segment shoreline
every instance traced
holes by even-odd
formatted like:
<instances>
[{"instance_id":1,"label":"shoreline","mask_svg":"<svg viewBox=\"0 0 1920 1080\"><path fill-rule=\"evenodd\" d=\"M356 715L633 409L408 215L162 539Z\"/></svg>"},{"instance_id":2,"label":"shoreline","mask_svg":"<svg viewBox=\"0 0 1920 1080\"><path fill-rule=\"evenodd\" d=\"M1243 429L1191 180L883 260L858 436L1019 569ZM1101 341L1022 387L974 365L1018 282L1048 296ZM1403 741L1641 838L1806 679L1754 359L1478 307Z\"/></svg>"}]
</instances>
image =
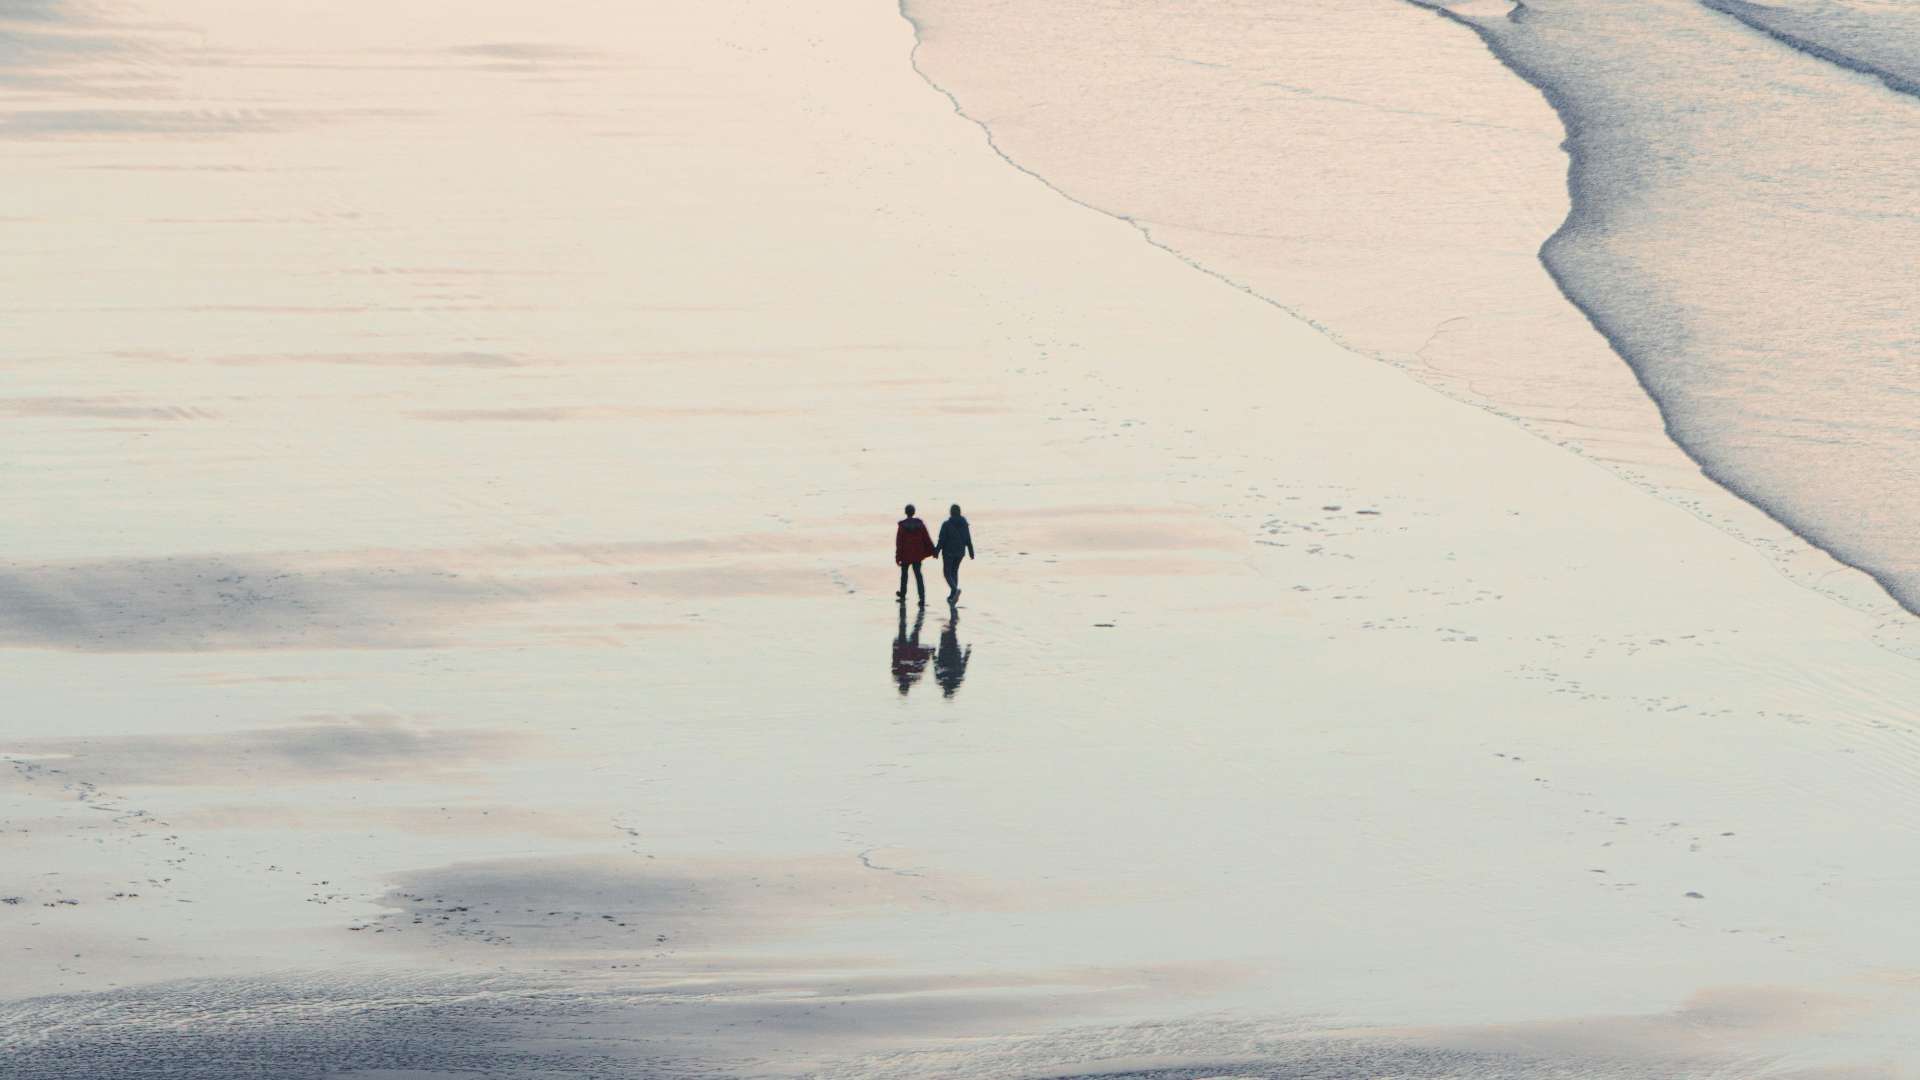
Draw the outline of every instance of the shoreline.
<instances>
[{"instance_id":1,"label":"shoreline","mask_svg":"<svg viewBox=\"0 0 1920 1080\"><path fill-rule=\"evenodd\" d=\"M1630 329L1608 315L1604 296L1585 295L1570 277L1578 262L1577 255L1556 257L1556 250L1579 248L1583 233L1604 234L1604 227L1596 228L1596 219L1604 219L1608 193L1589 179L1592 169L1581 147L1604 140L1589 133L1601 124L1593 117L1584 118L1566 86L1522 57L1520 48L1478 18L1453 12L1437 0L1406 0L1472 32L1512 74L1537 90L1560 118L1566 132L1568 216L1541 245L1539 262L1566 300L1582 314L1629 370L1660 413L1663 433L1709 480L1808 546L1872 580L1905 613L1920 617L1920 595L1904 584L1901 574L1873 554L1845 551L1859 542L1848 538L1844 529L1769 497L1763 480L1743 479L1740 462L1714 461L1705 447L1696 446L1671 413L1675 404L1655 387L1659 369L1650 365L1647 354L1660 343L1652 340L1635 350ZM1910 93L1892 73L1847 62L1845 58L1771 30L1729 6L1708 0L1701 6L1731 18L1797 52L1881 80L1894 93Z\"/></svg>"},{"instance_id":2,"label":"shoreline","mask_svg":"<svg viewBox=\"0 0 1920 1080\"><path fill-rule=\"evenodd\" d=\"M1014 75L1006 62L971 62L993 49L1012 55L1039 45L1013 44L1009 28L984 29L994 5L973 0L901 0L901 15L916 28L916 57L921 49L917 8L928 9L949 41L940 57L960 89L943 82L916 60L916 71L983 132L994 154L1070 202L1126 223L1150 243L1181 262L1315 327L1345 349L1396 368L1451 398L1516 423L1538 437L1590 460L1768 554L1802 586L1885 621L1889 647L1920 657L1920 633L1886 573L1836 555L1808 529L1796 528L1722 469L1712 469L1679 442L1659 396L1650 392L1646 375L1588 303L1578 299L1548 255L1556 242L1579 227L1577 143L1567 101L1539 77L1529 75L1476 20L1430 0L1405 0L1405 10L1442 19L1468 31L1509 87L1501 94L1488 89L1484 75L1450 57L1447 71L1503 105L1452 121L1490 125L1490 116L1526 112L1512 91L1545 105L1554 125L1554 158L1563 164L1551 181L1565 212L1530 236L1491 219L1485 223L1495 248L1525 241L1535 251L1524 270L1505 267L1506 289L1489 298L1468 297L1458 319L1500 320L1499 305L1533 305L1546 340L1524 344L1490 328L1471 344L1487 356L1485 373L1461 360L1458 372L1435 366L1422 355L1451 331L1444 320L1418 350L1397 331L1377 331L1246 249L1208 248L1212 232L1193 221L1202 206L1231 206L1230 196L1251 193L1229 188L1221 202L1181 201L1141 165L1136 190L1086 173L1048 168L1065 153L1056 144L1075 141L1052 115L1022 103L1046 100L1039 63L1027 63ZM1469 193L1482 179L1456 161L1419 160L1420 172L1445 192L1436 202ZM1542 351L1566 355L1571 370L1525 372L1506 390L1481 391L1477 381L1499 382L1499 364L1522 368L1524 354ZM1125 137L1160 134L1155 119L1126 112L1112 133L1078 137L1106 153ZM1167 93L1203 99L1216 94L1222 109L1245 112L1257 98L1206 84L1176 82ZM1010 150L992 121L967 110L972 92L1007 117L1020 141ZM1069 16L1033 16L1028 41L1051 42L1066 36ZM1360 84L1380 102L1356 102L1323 94L1338 106L1365 104L1390 112L1405 87ZM1392 276L1391 269L1331 263L1334 275L1353 289L1367 277ZM1496 263L1449 251L1451 273L1465 277L1493 273ZM1109 41L1094 34L1083 52L1121 55L1138 43L1115 32ZM1078 60L1073 77L1100 87L1121 68ZM1168 48L1219 47L1175 19ZM1264 55L1267 42L1226 53L1212 66L1228 69ZM1317 206L1330 196L1307 182L1287 189L1306 206ZM1385 147L1363 146L1351 156L1375 155L1381 172L1398 164ZM1546 295L1512 299L1507 294L1526 294L1535 277L1548 285ZM1441 229L1423 240L1441 248L1459 239ZM1363 204L1333 200L1339 214L1359 215ZM1515 210L1537 201L1538 191L1514 196ZM1106 198L1080 190L1090 184L1121 193ZM1377 33L1393 21L1374 16L1366 30ZM1232 155L1202 139L1195 157L1203 161L1206 147ZM1327 30L1331 36L1365 36L1350 28ZM1428 82L1438 79L1439 62L1429 61ZM1252 80L1259 72L1232 71L1230 77ZM1420 291L1427 283L1409 279L1401 287ZM972 32L971 47L950 43ZM1233 159L1225 168L1236 173L1246 164ZM1310 67L1303 80L1328 74ZM1399 196L1414 203L1411 187Z\"/></svg>"}]
</instances>

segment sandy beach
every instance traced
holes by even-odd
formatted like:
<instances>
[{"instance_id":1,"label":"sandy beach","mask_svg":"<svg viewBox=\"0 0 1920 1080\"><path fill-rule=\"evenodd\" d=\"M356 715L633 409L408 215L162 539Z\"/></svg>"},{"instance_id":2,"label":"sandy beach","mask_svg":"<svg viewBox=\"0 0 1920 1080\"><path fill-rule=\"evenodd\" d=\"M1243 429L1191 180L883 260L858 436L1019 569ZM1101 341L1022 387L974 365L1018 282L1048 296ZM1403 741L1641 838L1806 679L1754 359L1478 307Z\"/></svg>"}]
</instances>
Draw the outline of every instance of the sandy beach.
<instances>
[{"instance_id":1,"label":"sandy beach","mask_svg":"<svg viewBox=\"0 0 1920 1080\"><path fill-rule=\"evenodd\" d=\"M891 3L507 6L187 3L106 10L39 4L7 25L26 46L4 114L6 387L0 399L0 664L9 692L0 755L0 1076L27 1078L428 1077L1898 1077L1920 1072L1917 667L1911 618L1872 585L1685 468L1641 400L1607 398L1629 450L1586 453L1552 415L1489 408L1189 263L1010 163L915 64L916 26ZM893 523L909 500L932 522L962 503L978 543L958 607L894 605ZM1563 192L1525 190L1548 229ZM1494 202L1461 211L1519 229Z\"/></svg>"}]
</instances>

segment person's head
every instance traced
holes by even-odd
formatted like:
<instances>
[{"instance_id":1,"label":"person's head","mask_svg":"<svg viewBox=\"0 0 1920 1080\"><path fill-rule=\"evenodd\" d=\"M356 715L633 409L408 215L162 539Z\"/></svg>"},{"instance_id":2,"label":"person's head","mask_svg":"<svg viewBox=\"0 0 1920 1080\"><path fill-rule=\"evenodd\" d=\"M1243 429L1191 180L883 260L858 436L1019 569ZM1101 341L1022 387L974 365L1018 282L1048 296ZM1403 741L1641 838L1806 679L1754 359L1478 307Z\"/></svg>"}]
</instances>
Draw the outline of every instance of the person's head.
<instances>
[{"instance_id":1,"label":"person's head","mask_svg":"<svg viewBox=\"0 0 1920 1080\"><path fill-rule=\"evenodd\" d=\"M915 506L912 504L907 504L904 509L907 517L913 517L915 513Z\"/></svg>"},{"instance_id":2,"label":"person's head","mask_svg":"<svg viewBox=\"0 0 1920 1080\"><path fill-rule=\"evenodd\" d=\"M950 516L954 518L958 518L962 516L962 512L959 504L952 504L950 508Z\"/></svg>"}]
</instances>

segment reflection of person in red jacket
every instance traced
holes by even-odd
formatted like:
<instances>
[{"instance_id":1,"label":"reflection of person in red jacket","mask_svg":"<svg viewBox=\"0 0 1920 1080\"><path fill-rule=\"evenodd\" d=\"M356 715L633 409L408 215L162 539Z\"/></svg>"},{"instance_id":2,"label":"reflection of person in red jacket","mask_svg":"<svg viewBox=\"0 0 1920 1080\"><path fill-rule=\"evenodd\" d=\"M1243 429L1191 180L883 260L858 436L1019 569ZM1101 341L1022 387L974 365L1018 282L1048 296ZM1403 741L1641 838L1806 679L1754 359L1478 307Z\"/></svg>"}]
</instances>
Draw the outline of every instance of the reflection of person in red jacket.
<instances>
[{"instance_id":1,"label":"reflection of person in red jacket","mask_svg":"<svg viewBox=\"0 0 1920 1080\"><path fill-rule=\"evenodd\" d=\"M925 606L926 594L920 563L937 552L926 525L915 516L915 507L909 503L905 508L906 517L898 523L896 538L896 563L900 568L900 582L896 597L898 602L905 603L909 567L918 590L919 604Z\"/></svg>"},{"instance_id":2,"label":"reflection of person in red jacket","mask_svg":"<svg viewBox=\"0 0 1920 1080\"><path fill-rule=\"evenodd\" d=\"M911 632L907 628L905 608L903 604L899 610L899 629L893 644L891 670L900 693L903 697L923 675L929 658L934 650L920 644L920 637L926 613L922 609L916 616Z\"/></svg>"}]
</instances>

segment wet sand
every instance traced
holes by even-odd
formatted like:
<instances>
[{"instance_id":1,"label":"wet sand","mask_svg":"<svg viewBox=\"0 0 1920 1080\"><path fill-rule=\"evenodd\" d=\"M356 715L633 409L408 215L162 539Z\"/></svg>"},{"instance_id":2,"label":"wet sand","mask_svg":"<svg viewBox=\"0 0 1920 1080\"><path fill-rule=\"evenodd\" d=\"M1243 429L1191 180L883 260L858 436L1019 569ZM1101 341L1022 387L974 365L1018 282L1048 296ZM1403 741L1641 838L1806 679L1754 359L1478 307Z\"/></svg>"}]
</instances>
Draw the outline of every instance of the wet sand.
<instances>
[{"instance_id":1,"label":"wet sand","mask_svg":"<svg viewBox=\"0 0 1920 1080\"><path fill-rule=\"evenodd\" d=\"M151 21L66 26L140 58L47 60L32 118L8 124L19 243L8 260L7 459L0 643L10 705L0 786L0 1041L19 1076L793 1075L861 1076L1248 1075L1902 1075L1920 1061L1913 1033L1917 671L1894 624L1783 578L1770 557L1589 461L1356 354L1010 169L909 65L913 29L884 3L805 11L743 3L620 16L574 4L322 19L319 6L246 14L206 3ZM896 609L888 544L902 501L965 505L979 545L960 608ZM155 81L137 126L95 65Z\"/></svg>"}]
</instances>

